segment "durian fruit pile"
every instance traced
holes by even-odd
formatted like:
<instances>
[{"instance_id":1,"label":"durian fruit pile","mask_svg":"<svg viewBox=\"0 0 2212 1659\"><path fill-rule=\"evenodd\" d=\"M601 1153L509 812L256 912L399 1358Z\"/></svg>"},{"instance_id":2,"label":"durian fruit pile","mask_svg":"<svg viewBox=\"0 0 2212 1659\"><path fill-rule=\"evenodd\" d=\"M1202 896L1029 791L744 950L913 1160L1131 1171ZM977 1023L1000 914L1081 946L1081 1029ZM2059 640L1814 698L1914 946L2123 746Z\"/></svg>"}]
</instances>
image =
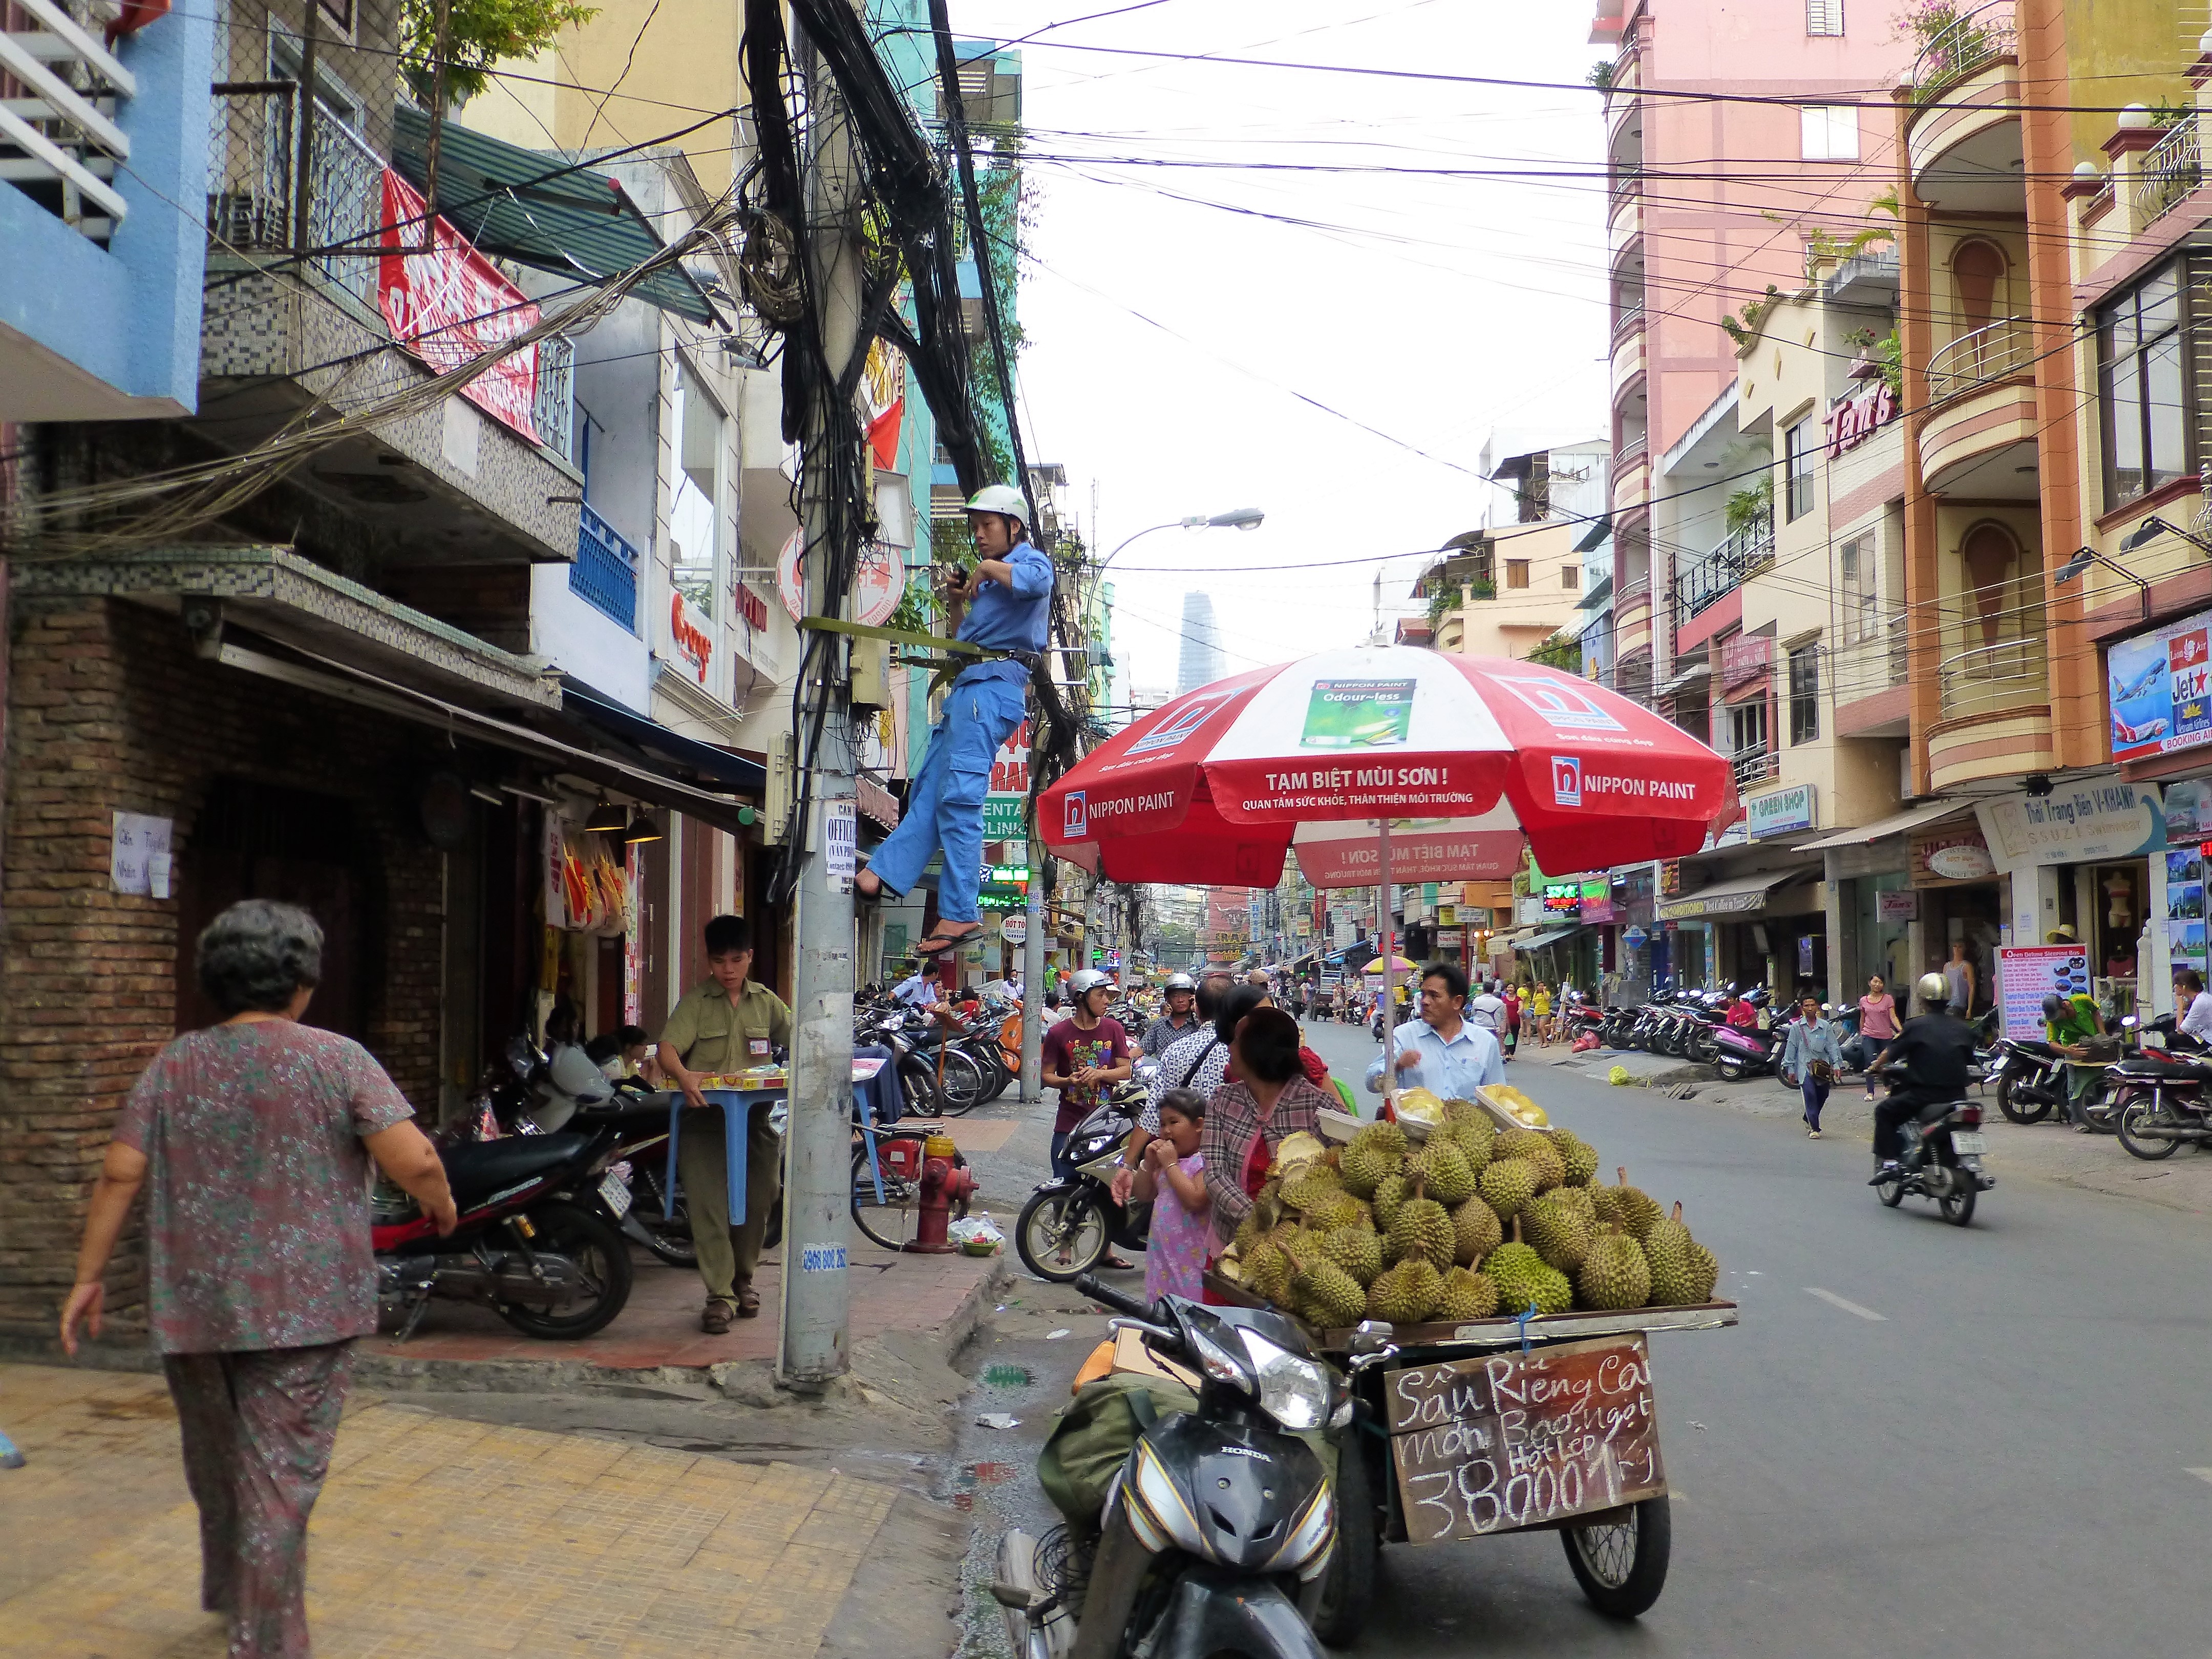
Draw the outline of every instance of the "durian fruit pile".
<instances>
[{"instance_id":1,"label":"durian fruit pile","mask_svg":"<svg viewBox=\"0 0 2212 1659\"><path fill-rule=\"evenodd\" d=\"M1711 1299L1717 1276L1717 1260L1690 1236L1677 1204L1670 1216L1619 1171L1617 1186L1596 1182L1597 1152L1569 1130L1499 1129L1480 1105L1445 1101L1425 1142L1417 1149L1397 1123L1371 1123L1336 1149L1302 1133L1285 1139L1218 1271L1315 1327L1340 1329L1370 1317L1396 1324L1457 1322L1517 1314L1533 1305L1541 1314L1703 1303Z\"/></svg>"}]
</instances>

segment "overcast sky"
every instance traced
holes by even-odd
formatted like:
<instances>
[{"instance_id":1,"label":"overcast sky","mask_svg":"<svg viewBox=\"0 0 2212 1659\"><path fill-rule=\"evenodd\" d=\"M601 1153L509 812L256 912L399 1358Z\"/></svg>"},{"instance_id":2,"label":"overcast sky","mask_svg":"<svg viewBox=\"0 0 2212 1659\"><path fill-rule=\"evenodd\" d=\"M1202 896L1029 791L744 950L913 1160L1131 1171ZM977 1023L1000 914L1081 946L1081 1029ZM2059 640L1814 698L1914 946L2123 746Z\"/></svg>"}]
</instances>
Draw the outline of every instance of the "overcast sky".
<instances>
[{"instance_id":1,"label":"overcast sky","mask_svg":"<svg viewBox=\"0 0 2212 1659\"><path fill-rule=\"evenodd\" d=\"M1474 471L1492 428L1601 433L1606 417L1603 179L1587 176L1556 183L1304 168L1600 169L1603 146L1599 98L1580 84L1603 52L1587 44L1589 7L1470 0L1280 0L1264 7L1176 0L1054 29L1115 0L954 0L956 30L1006 40L1044 31L1023 45L1037 217L1019 308L1030 342L1020 370L1030 456L1067 466L1067 501L1101 555L1148 526L1251 505L1268 514L1258 531L1159 532L1116 560L1115 651L1129 687L1172 684L1185 591L1212 592L1232 671L1359 640L1370 626L1377 555L1418 553L1481 522L1486 489ZM1474 87L1104 54L1076 44L1571 82L1573 91ZM1403 614L1419 558L1401 556L1385 566L1385 609ZM1360 562L1304 571L1257 568L1331 560Z\"/></svg>"}]
</instances>

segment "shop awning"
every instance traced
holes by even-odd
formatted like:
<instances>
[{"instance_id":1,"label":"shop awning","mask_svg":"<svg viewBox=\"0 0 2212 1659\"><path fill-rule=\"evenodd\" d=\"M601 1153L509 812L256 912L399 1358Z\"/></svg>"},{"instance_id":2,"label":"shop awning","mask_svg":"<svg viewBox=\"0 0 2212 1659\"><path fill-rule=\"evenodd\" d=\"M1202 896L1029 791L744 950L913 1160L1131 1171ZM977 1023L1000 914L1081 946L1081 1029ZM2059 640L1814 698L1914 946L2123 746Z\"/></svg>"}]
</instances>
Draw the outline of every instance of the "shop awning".
<instances>
[{"instance_id":1,"label":"shop awning","mask_svg":"<svg viewBox=\"0 0 2212 1659\"><path fill-rule=\"evenodd\" d=\"M1711 677L1711 669L1710 663L1702 661L1688 665L1673 676L1662 685L1654 696L1662 696L1674 695L1696 681Z\"/></svg>"},{"instance_id":2,"label":"shop awning","mask_svg":"<svg viewBox=\"0 0 2212 1659\"><path fill-rule=\"evenodd\" d=\"M641 264L665 246L618 180L586 164L571 164L556 154L525 149L448 120L441 126L438 193L440 213L485 252L556 275L602 283ZM721 327L723 322L701 285L680 267L671 266L630 290L637 297L696 322ZM403 101L394 112L393 166L418 189L426 189L428 116Z\"/></svg>"},{"instance_id":3,"label":"shop awning","mask_svg":"<svg viewBox=\"0 0 2212 1659\"><path fill-rule=\"evenodd\" d=\"M1927 803L1869 824L1834 833L1815 841L1798 844L1794 850L1801 853L1865 844L1927 825L1950 816L1972 811L1971 805L1954 800L1942 800Z\"/></svg>"},{"instance_id":4,"label":"shop awning","mask_svg":"<svg viewBox=\"0 0 2212 1659\"><path fill-rule=\"evenodd\" d=\"M1539 932L1525 940L1516 939L1512 942L1512 948L1517 951L1532 951L1555 945L1571 938L1583 931L1581 926L1577 926Z\"/></svg>"},{"instance_id":5,"label":"shop awning","mask_svg":"<svg viewBox=\"0 0 2212 1659\"><path fill-rule=\"evenodd\" d=\"M569 716L607 733L635 750L641 760L690 775L688 781L704 787L726 787L729 791L758 796L766 790L766 769L763 765L715 745L688 737L570 682L563 686L563 711Z\"/></svg>"},{"instance_id":6,"label":"shop awning","mask_svg":"<svg viewBox=\"0 0 2212 1659\"><path fill-rule=\"evenodd\" d=\"M1761 872L1711 884L1690 894L1658 902L1658 916L1662 920L1684 920L1742 914L1762 909L1773 889L1818 873L1805 870Z\"/></svg>"},{"instance_id":7,"label":"shop awning","mask_svg":"<svg viewBox=\"0 0 2212 1659\"><path fill-rule=\"evenodd\" d=\"M696 787L650 769L581 748L516 723L478 712L340 660L290 647L301 661L225 637L216 659L225 665L369 708L534 759L551 769L586 779L652 805L685 814L739 836L745 832L736 800Z\"/></svg>"}]
</instances>

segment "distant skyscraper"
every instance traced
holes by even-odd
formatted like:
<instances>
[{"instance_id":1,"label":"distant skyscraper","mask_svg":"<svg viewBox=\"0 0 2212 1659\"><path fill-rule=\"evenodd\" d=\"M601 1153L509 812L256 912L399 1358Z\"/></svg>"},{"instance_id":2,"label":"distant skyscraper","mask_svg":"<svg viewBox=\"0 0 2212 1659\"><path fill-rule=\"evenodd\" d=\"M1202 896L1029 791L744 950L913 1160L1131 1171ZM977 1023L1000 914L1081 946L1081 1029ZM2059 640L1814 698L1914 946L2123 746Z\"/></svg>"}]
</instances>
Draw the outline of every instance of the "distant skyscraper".
<instances>
[{"instance_id":1,"label":"distant skyscraper","mask_svg":"<svg viewBox=\"0 0 2212 1659\"><path fill-rule=\"evenodd\" d=\"M1209 594L1202 592L1187 592L1183 600L1182 636L1176 690L1178 696L1224 678L1224 656Z\"/></svg>"}]
</instances>

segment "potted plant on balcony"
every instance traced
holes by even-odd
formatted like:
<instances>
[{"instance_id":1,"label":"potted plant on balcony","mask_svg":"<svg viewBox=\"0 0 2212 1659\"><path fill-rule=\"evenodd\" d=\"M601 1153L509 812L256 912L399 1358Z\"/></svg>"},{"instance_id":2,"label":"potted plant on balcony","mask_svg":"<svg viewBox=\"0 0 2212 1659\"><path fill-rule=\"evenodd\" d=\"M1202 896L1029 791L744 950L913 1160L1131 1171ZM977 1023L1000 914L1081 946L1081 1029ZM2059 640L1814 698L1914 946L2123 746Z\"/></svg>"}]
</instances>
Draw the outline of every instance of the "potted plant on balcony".
<instances>
[{"instance_id":1,"label":"potted plant on balcony","mask_svg":"<svg viewBox=\"0 0 2212 1659\"><path fill-rule=\"evenodd\" d=\"M1762 521L1771 520L1773 503L1773 478L1770 470L1762 475L1756 483L1732 493L1726 502L1726 522L1730 537L1740 535Z\"/></svg>"}]
</instances>

